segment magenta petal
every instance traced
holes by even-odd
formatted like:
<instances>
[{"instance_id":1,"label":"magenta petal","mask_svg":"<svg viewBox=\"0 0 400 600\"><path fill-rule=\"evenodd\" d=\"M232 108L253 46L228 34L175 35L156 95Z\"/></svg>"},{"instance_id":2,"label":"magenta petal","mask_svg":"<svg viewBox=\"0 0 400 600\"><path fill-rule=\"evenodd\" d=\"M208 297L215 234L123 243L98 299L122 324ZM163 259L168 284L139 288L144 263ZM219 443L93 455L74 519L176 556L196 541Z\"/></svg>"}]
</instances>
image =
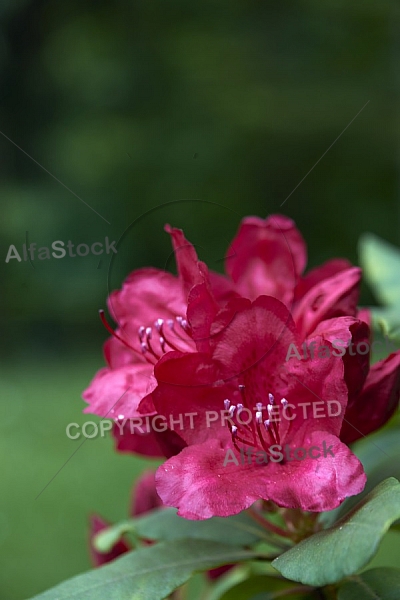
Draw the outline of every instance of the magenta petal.
<instances>
[{"instance_id":1,"label":"magenta petal","mask_svg":"<svg viewBox=\"0 0 400 600\"><path fill-rule=\"evenodd\" d=\"M84 409L85 413L97 414L103 418L107 417L113 419L120 415L124 415L120 418L132 418L137 416L137 408L140 401L155 388L156 382L153 376L153 367L145 363L129 365L114 370L107 368L101 369L95 376L88 388L83 392L82 397L90 405Z\"/></svg>"},{"instance_id":2,"label":"magenta petal","mask_svg":"<svg viewBox=\"0 0 400 600\"><path fill-rule=\"evenodd\" d=\"M238 232L226 254L226 271L236 284L236 288L243 296L252 300L261 295L271 295L288 304L292 301L294 289L306 263L306 248L304 240L291 219L281 215L272 215L264 220L254 216L243 219Z\"/></svg>"},{"instance_id":3,"label":"magenta petal","mask_svg":"<svg viewBox=\"0 0 400 600\"><path fill-rule=\"evenodd\" d=\"M171 353L160 360L154 371L159 384L152 395L153 402L158 415L162 415L171 428L173 422L179 436L187 443L199 443L208 438L218 437L222 439L231 439L227 426L222 426L221 414L224 410L224 400L232 390L230 385L217 380L218 376L217 366L207 354L193 353L187 354Z\"/></svg>"},{"instance_id":4,"label":"magenta petal","mask_svg":"<svg viewBox=\"0 0 400 600\"><path fill-rule=\"evenodd\" d=\"M261 363L264 371L270 371L269 381L264 381L264 386L269 382L272 386L275 380L281 379L277 369L285 364L288 351L290 344L300 345L292 317L284 304L272 297L266 296L261 296L253 303L235 311L232 320L222 331L219 335L215 335L215 349L212 357L222 365L222 373L225 380L233 377L255 381L251 370ZM272 389L263 389L263 394L268 394Z\"/></svg>"},{"instance_id":5,"label":"magenta petal","mask_svg":"<svg viewBox=\"0 0 400 600\"><path fill-rule=\"evenodd\" d=\"M253 482L246 481L245 476L246 469L241 469L234 464L223 467L227 449L223 447L218 440L209 440L203 444L190 446L158 468L156 475L156 484L158 493L164 504L178 508L178 515L193 520L207 519L216 516L226 517L238 513L252 505L260 496L263 486L263 479L259 477Z\"/></svg>"},{"instance_id":6,"label":"magenta petal","mask_svg":"<svg viewBox=\"0 0 400 600\"><path fill-rule=\"evenodd\" d=\"M186 311L186 305L181 283L177 277L169 273L153 268L145 268L133 272L126 279L121 290L115 291L109 296L108 303L109 312L112 317L120 326L128 321L133 329L137 330L141 326L152 326L155 320L159 318L173 318L177 315L184 315Z\"/></svg>"},{"instance_id":7,"label":"magenta petal","mask_svg":"<svg viewBox=\"0 0 400 600\"><path fill-rule=\"evenodd\" d=\"M293 312L293 317L302 337L308 336L316 327L321 321L332 318L342 316L356 316L359 288L361 276L361 269L353 267L322 281L309 290L296 306Z\"/></svg>"},{"instance_id":8,"label":"magenta petal","mask_svg":"<svg viewBox=\"0 0 400 600\"><path fill-rule=\"evenodd\" d=\"M235 297L238 297L238 293L235 291L233 282L227 277L216 272L210 271L209 274L209 279L213 295L219 304L222 305L230 300Z\"/></svg>"},{"instance_id":9,"label":"magenta petal","mask_svg":"<svg viewBox=\"0 0 400 600\"><path fill-rule=\"evenodd\" d=\"M206 265L198 260L197 254L194 247L185 237L182 230L166 225L164 229L171 235L179 276L186 294L187 294L194 285L201 283L208 277L208 271Z\"/></svg>"},{"instance_id":10,"label":"magenta petal","mask_svg":"<svg viewBox=\"0 0 400 600\"><path fill-rule=\"evenodd\" d=\"M227 449L216 440L210 440L200 445L188 447L177 456L168 461L157 470L156 479L157 490L165 505L177 507L179 515L192 520L208 519L213 516L224 517L238 513L252 505L258 499L271 500L280 506L318 512L335 509L346 497L360 493L365 486L366 478L362 465L355 455L335 436L319 431L315 431L300 440L306 448L319 446L321 456L316 459L294 460L286 463L246 464L246 458L243 465L237 452L237 464L227 461Z\"/></svg>"},{"instance_id":11,"label":"magenta petal","mask_svg":"<svg viewBox=\"0 0 400 600\"><path fill-rule=\"evenodd\" d=\"M348 260L339 258L330 260L319 266L309 271L299 282L295 291L295 300L297 301L300 299L317 284L351 267L352 265Z\"/></svg>"},{"instance_id":12,"label":"magenta petal","mask_svg":"<svg viewBox=\"0 0 400 600\"><path fill-rule=\"evenodd\" d=\"M210 329L214 319L218 311L218 306L210 290L208 283L204 282L193 287L190 292L188 299L187 318L191 328L191 335L199 352L207 352L210 347Z\"/></svg>"},{"instance_id":13,"label":"magenta petal","mask_svg":"<svg viewBox=\"0 0 400 600\"><path fill-rule=\"evenodd\" d=\"M283 465L279 463L272 463L270 476L274 482L270 497L276 504L290 508L298 507L305 511L320 512L331 510L337 507L348 497L361 493L365 486L367 479L361 463L351 450L336 437L324 431L314 431L301 441L297 440L291 446L299 448L310 448L317 445L322 451L318 459L307 458L302 461L293 461Z\"/></svg>"}]
</instances>

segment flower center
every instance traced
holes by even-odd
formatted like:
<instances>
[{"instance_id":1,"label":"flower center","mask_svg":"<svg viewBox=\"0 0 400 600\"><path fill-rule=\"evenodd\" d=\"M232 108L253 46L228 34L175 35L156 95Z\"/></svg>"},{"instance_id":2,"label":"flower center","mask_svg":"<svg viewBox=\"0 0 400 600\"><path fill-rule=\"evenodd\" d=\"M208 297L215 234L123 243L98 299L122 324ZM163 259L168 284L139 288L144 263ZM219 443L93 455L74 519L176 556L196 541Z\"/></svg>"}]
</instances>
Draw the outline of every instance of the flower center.
<instances>
[{"instance_id":1,"label":"flower center","mask_svg":"<svg viewBox=\"0 0 400 600\"><path fill-rule=\"evenodd\" d=\"M244 385L239 385L239 389L241 397L241 402L236 405L231 404L229 399L224 400L224 409L229 412L230 419L226 420L232 437L232 441L235 447L239 452L244 449L238 445L241 444L264 451L271 457L270 446L275 445L280 445L279 425L275 420L279 408L272 393L268 393L268 403L264 407L261 402L256 403L255 407L250 407L247 397ZM279 401L283 408L287 408L288 402L284 397Z\"/></svg>"}]
</instances>

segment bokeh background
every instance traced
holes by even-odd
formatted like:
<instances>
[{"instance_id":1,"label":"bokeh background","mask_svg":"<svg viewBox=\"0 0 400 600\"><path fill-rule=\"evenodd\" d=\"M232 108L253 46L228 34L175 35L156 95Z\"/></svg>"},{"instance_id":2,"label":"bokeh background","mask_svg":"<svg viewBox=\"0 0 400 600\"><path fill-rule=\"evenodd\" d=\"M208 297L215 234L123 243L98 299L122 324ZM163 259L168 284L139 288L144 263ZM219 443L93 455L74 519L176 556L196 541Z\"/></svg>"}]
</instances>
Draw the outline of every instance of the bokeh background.
<instances>
[{"instance_id":1,"label":"bokeh background","mask_svg":"<svg viewBox=\"0 0 400 600\"><path fill-rule=\"evenodd\" d=\"M346 256L356 263L359 235L369 230L399 246L400 242L400 153L399 142L400 74L400 14L397 2L384 0L287 0L283 2L231 0L203 1L103 0L2 0L0 7L0 170L3 338L1 367L0 599L22 600L88 568L87 517L92 510L113 521L127 516L132 481L153 462L115 454L110 438L89 440L56 475L81 442L68 439L64 430L69 422L83 423L81 392L103 362L101 345L107 336L97 316L110 290L118 287L131 270L148 265L174 269L165 222L182 228L212 269L221 270L226 249L243 215L280 212L294 218L309 244L309 267L335 256ZM4 262L11 243L21 252L27 237L41 247L60 239L74 244L121 240L111 265L109 256ZM353 122L293 193L294 189L358 113ZM374 300L365 286L361 303L369 304ZM390 543L382 551L393 561Z\"/></svg>"}]
</instances>

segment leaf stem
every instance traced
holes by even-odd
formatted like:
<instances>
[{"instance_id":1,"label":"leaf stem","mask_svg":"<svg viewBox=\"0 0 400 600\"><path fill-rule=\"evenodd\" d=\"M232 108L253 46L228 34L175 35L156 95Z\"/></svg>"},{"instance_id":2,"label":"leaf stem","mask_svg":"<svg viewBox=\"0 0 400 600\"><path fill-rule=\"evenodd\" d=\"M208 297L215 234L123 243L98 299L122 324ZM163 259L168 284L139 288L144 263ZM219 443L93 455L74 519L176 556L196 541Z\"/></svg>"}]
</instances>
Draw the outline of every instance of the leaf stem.
<instances>
[{"instance_id":1,"label":"leaf stem","mask_svg":"<svg viewBox=\"0 0 400 600\"><path fill-rule=\"evenodd\" d=\"M248 514L256 521L265 529L274 534L286 538L291 539L291 534L287 531L276 525L275 525L263 517L263 515L256 510L251 507L247 509Z\"/></svg>"}]
</instances>

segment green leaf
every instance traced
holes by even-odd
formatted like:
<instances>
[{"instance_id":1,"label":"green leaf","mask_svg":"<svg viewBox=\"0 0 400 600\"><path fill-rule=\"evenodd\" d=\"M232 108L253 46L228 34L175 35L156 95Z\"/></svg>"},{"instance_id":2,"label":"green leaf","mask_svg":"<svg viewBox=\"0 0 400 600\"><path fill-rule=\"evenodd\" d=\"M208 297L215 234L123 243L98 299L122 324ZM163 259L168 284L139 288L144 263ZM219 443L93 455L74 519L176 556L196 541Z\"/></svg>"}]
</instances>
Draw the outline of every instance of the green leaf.
<instances>
[{"instance_id":1,"label":"green leaf","mask_svg":"<svg viewBox=\"0 0 400 600\"><path fill-rule=\"evenodd\" d=\"M193 521L177 516L175 508L160 508L135 519L128 520L104 530L97 535L94 542L96 548L101 552L108 552L119 538L127 532L132 532L138 537L147 539L171 541L184 538L220 541L229 544L240 546L250 546L260 541L264 534L263 530L257 526L251 518L245 513L226 518L215 517L204 521Z\"/></svg>"},{"instance_id":2,"label":"green leaf","mask_svg":"<svg viewBox=\"0 0 400 600\"><path fill-rule=\"evenodd\" d=\"M400 517L400 484L395 478L389 478L380 484L369 494L348 514L337 522L333 527L317 533L283 554L272 562L272 566L287 578L317 587L337 582L349 575L353 575L369 562L376 552L381 539L394 521Z\"/></svg>"},{"instance_id":3,"label":"green leaf","mask_svg":"<svg viewBox=\"0 0 400 600\"><path fill-rule=\"evenodd\" d=\"M373 290L377 299L385 305L395 305L400 306L400 250L394 246L374 235L370 233L366 233L359 239L359 249L360 261L363 268L365 278Z\"/></svg>"},{"instance_id":4,"label":"green leaf","mask_svg":"<svg viewBox=\"0 0 400 600\"><path fill-rule=\"evenodd\" d=\"M318 600L320 597L316 591L311 591L305 588L301 591L302 586L297 585L294 587L293 583L276 577L258 575L249 578L232 587L219 597L219 600L273 600L284 597L289 600ZM293 593L289 593L292 588Z\"/></svg>"},{"instance_id":5,"label":"green leaf","mask_svg":"<svg viewBox=\"0 0 400 600\"><path fill-rule=\"evenodd\" d=\"M393 568L377 568L365 572L357 576L354 576L345 581L340 587L338 593L338 600L399 600L400 596L400 570Z\"/></svg>"},{"instance_id":6,"label":"green leaf","mask_svg":"<svg viewBox=\"0 0 400 600\"><path fill-rule=\"evenodd\" d=\"M375 329L383 334L383 336L391 339L400 340L400 304L383 308L373 307L369 307L372 318L372 324Z\"/></svg>"},{"instance_id":7,"label":"green leaf","mask_svg":"<svg viewBox=\"0 0 400 600\"><path fill-rule=\"evenodd\" d=\"M193 573L223 565L256 558L258 554L253 551L237 549L225 544L202 540L181 540L173 543L160 543L125 554L116 560L104 566L73 578L43 593L35 596L33 600L162 600L191 577Z\"/></svg>"},{"instance_id":8,"label":"green leaf","mask_svg":"<svg viewBox=\"0 0 400 600\"><path fill-rule=\"evenodd\" d=\"M381 482L390 477L394 477L400 481L400 463L399 459L400 451L400 431L396 428L377 432L369 436L358 441L352 446L352 450L362 463L367 476L367 483L362 493L347 499L338 508L323 515L321 520L328 526L347 513L362 499Z\"/></svg>"}]
</instances>

